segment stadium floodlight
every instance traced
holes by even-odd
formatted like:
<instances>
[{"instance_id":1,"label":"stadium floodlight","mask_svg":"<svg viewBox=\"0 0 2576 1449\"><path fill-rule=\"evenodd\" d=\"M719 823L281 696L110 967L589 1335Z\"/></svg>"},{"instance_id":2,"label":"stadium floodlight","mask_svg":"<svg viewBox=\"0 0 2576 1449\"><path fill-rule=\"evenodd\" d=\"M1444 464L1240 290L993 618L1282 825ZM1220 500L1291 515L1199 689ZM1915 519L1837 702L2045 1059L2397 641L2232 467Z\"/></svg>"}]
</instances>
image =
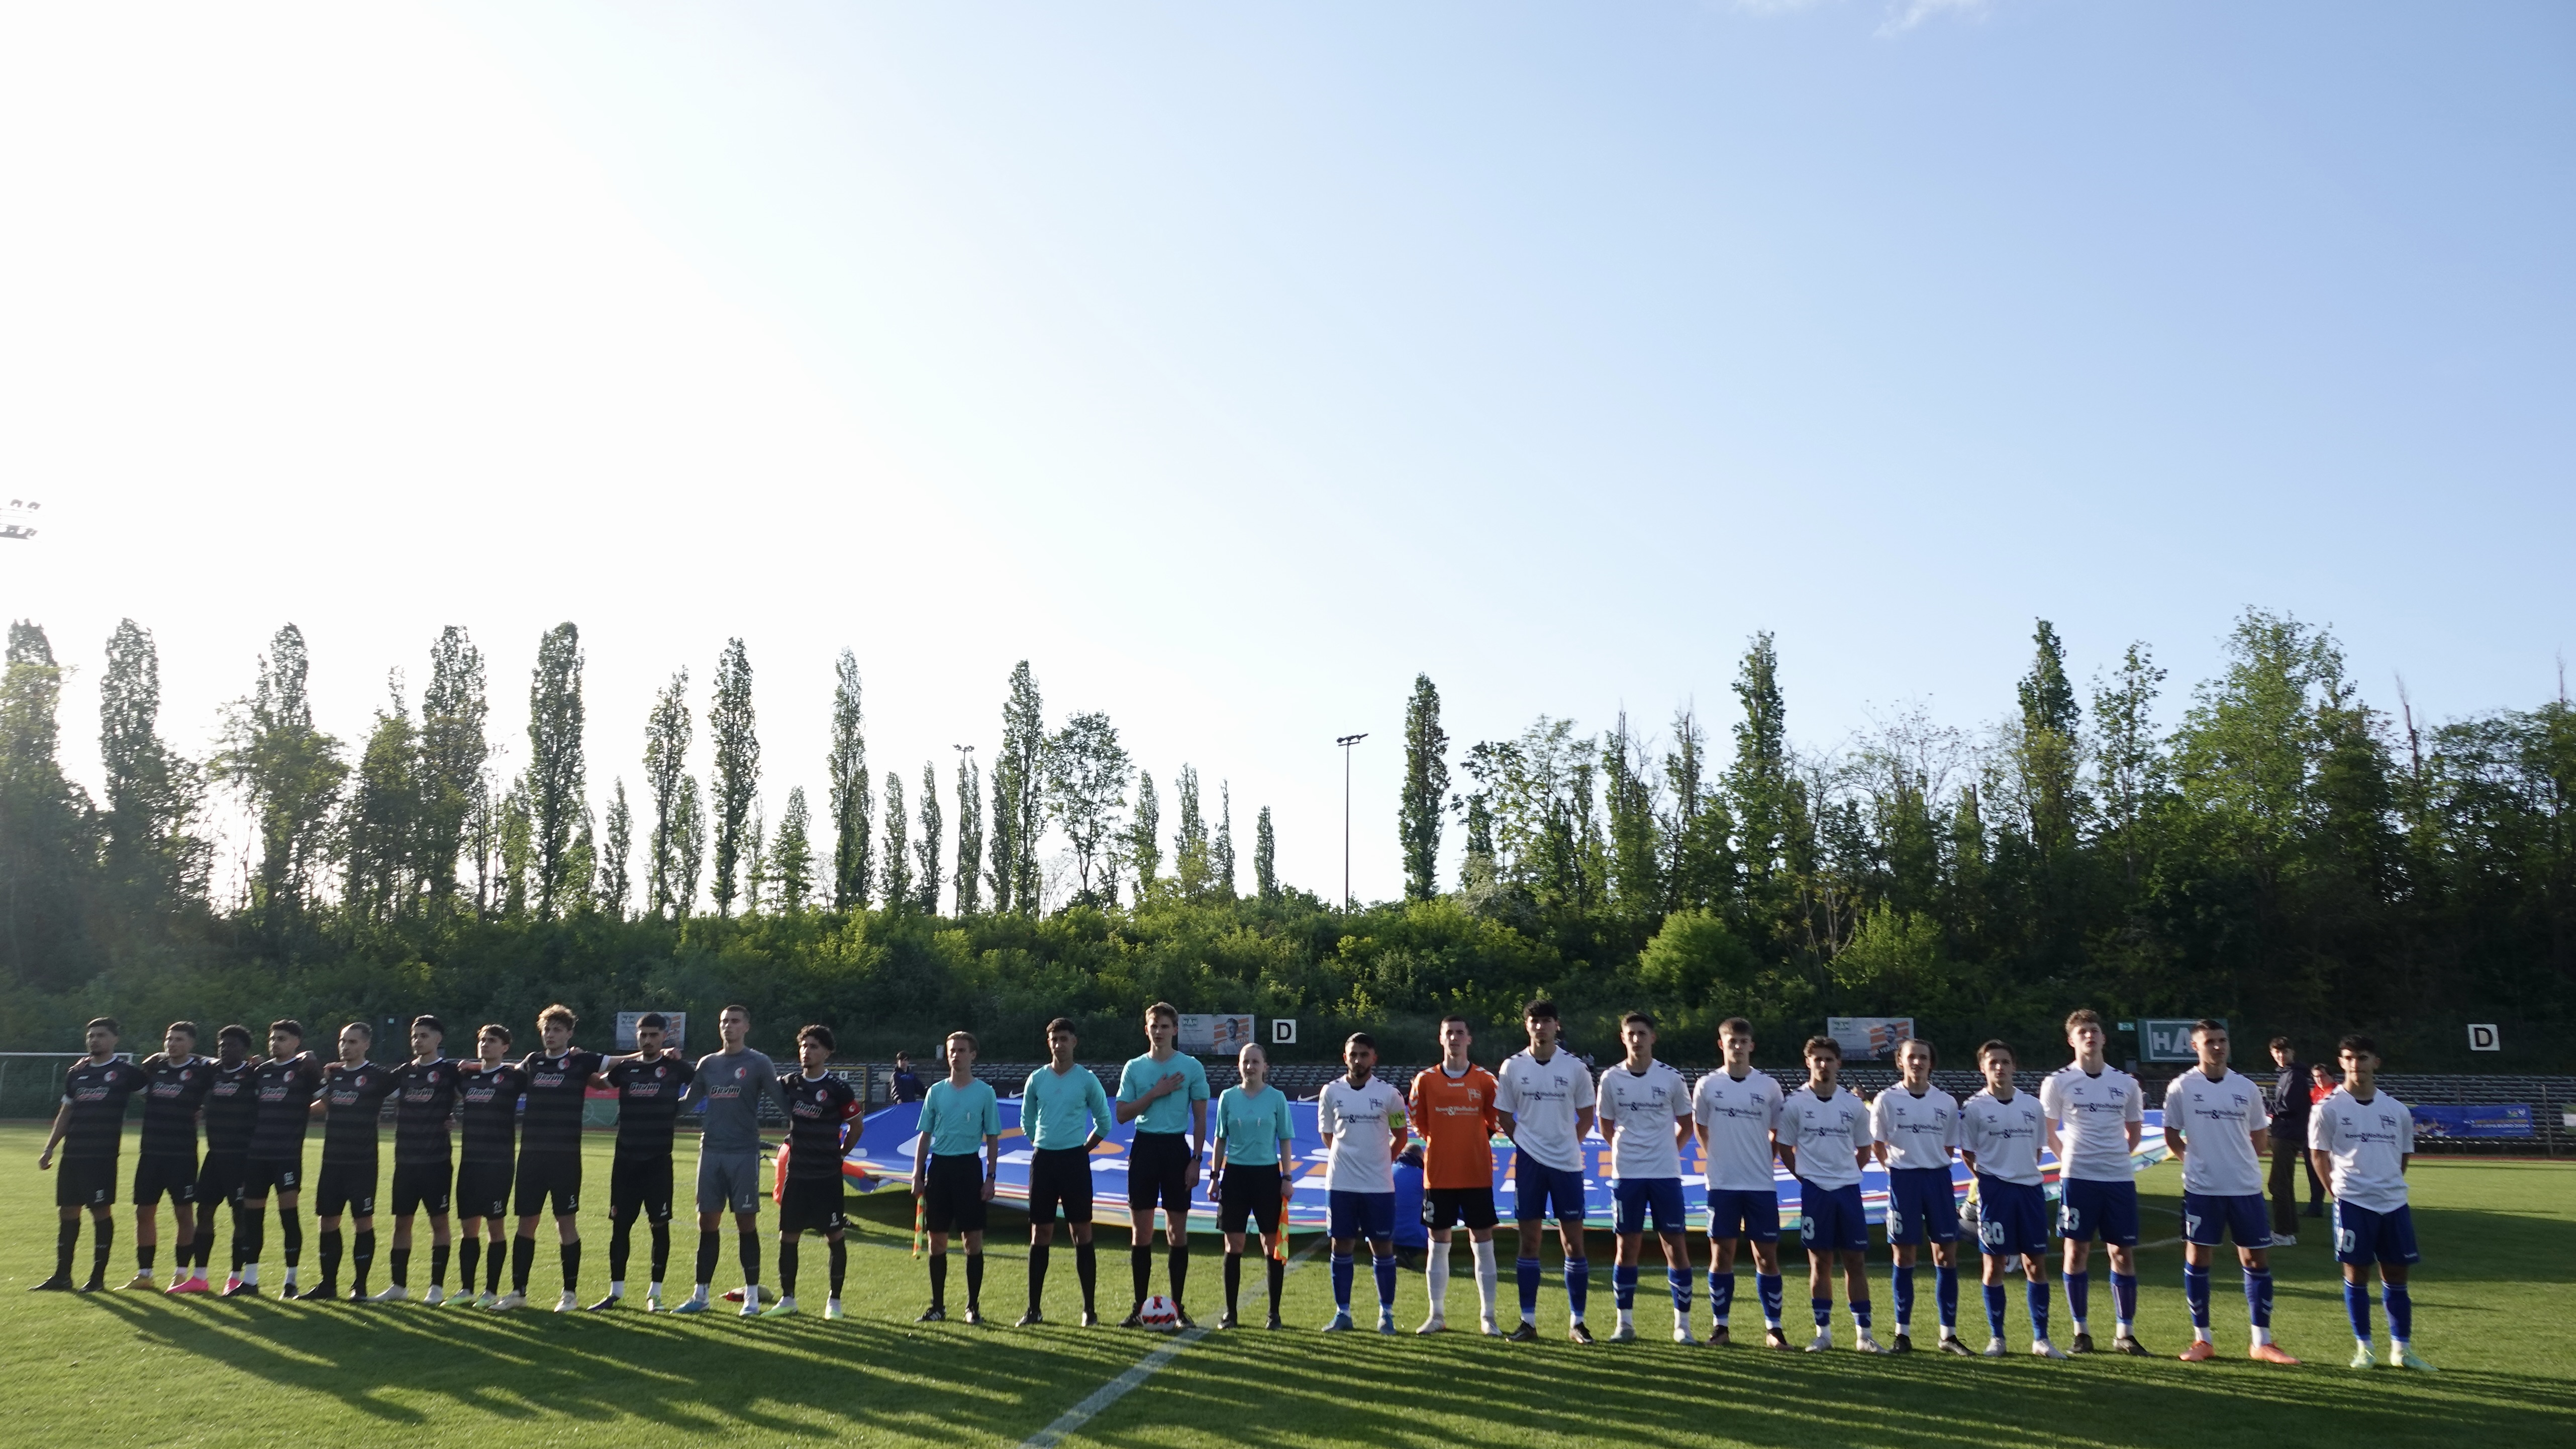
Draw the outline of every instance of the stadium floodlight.
<instances>
[{"instance_id":1,"label":"stadium floodlight","mask_svg":"<svg viewBox=\"0 0 2576 1449\"><path fill-rule=\"evenodd\" d=\"M1350 855L1351 837L1351 774L1350 769L1351 747L1368 736L1364 732L1338 737L1335 743L1344 749L1346 769L1345 792L1345 910L1352 908Z\"/></svg>"},{"instance_id":2,"label":"stadium floodlight","mask_svg":"<svg viewBox=\"0 0 2576 1449\"><path fill-rule=\"evenodd\" d=\"M38 502L16 499L10 499L5 509L0 509L0 538L17 539L30 539L36 536L35 516L42 506Z\"/></svg>"}]
</instances>

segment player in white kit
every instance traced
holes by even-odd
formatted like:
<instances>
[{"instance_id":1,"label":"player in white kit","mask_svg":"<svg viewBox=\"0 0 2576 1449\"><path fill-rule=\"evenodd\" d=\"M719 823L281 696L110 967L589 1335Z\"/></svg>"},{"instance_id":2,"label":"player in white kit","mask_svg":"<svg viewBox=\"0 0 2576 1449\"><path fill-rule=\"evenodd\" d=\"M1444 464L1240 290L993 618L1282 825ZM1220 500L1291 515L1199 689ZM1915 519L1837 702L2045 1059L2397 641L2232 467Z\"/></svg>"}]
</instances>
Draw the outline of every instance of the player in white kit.
<instances>
[{"instance_id":1,"label":"player in white kit","mask_svg":"<svg viewBox=\"0 0 2576 1449\"><path fill-rule=\"evenodd\" d=\"M2180 1357L2185 1362L2207 1361L2217 1353L2210 1338L2211 1262L2216 1246L2229 1235L2236 1243L2251 1326L2252 1359L2291 1366L2299 1362L2273 1343L2270 1329L2275 1285L2267 1263L2272 1238L2263 1189L2263 1160L2269 1154L2270 1116L2256 1083L2229 1068L2229 1036L2224 1023L2204 1018L2192 1027L2191 1039L2200 1064L2169 1083L2163 1105L2164 1137L2169 1148L2183 1163L2184 1282L2194 1337Z\"/></svg>"},{"instance_id":2,"label":"player in white kit","mask_svg":"<svg viewBox=\"0 0 2576 1449\"><path fill-rule=\"evenodd\" d=\"M1393 1245L1394 1206L1393 1161L1407 1138L1405 1098L1400 1088L1373 1075L1377 1054L1372 1036L1354 1032L1346 1042L1347 1075L1327 1083L1318 1098L1318 1129L1327 1153L1328 1234L1337 1312L1324 1332L1349 1331L1353 1326L1350 1309L1356 1242L1364 1236L1370 1244L1380 1309L1378 1332L1395 1334L1396 1262Z\"/></svg>"},{"instance_id":3,"label":"player in white kit","mask_svg":"<svg viewBox=\"0 0 2576 1449\"><path fill-rule=\"evenodd\" d=\"M2046 1128L2045 1115L2034 1094L2015 1089L2015 1051L2004 1041L1990 1039L1979 1048L1978 1064L1987 1086L1962 1105L1959 1147L1972 1172L1980 1210L1979 1237L1982 1291L1991 1334L1984 1356L2005 1356L2006 1266L2017 1255L2025 1272L2033 1356L2064 1358L2048 1338L2050 1298L2043 1261L2048 1239L2048 1218L2039 1155Z\"/></svg>"},{"instance_id":4,"label":"player in white kit","mask_svg":"<svg viewBox=\"0 0 2576 1449\"><path fill-rule=\"evenodd\" d=\"M1860 1187L1861 1164L1873 1153L1868 1109L1852 1091L1838 1086L1842 1049L1831 1037L1810 1037L1804 1050L1809 1080L1785 1098L1778 1133L1781 1155L1798 1180L1801 1200L1800 1232L1810 1267L1810 1298L1816 1333L1807 1351L1829 1350L1833 1270L1839 1260L1856 1334L1854 1347L1865 1354L1886 1352L1873 1338L1866 1272L1867 1225Z\"/></svg>"},{"instance_id":5,"label":"player in white kit","mask_svg":"<svg viewBox=\"0 0 2576 1449\"><path fill-rule=\"evenodd\" d=\"M2418 1260L2405 1175L2415 1142L2411 1110L2375 1084L2380 1060L2371 1037L2348 1034L2338 1048L2345 1084L2311 1112L2308 1143L2314 1168L2330 1184L2336 1256L2343 1269L2345 1302L2357 1345L2351 1368L2372 1367L2370 1307L2367 1276L2371 1263L2377 1263L2390 1327L2389 1366L2428 1372L2434 1367L2412 1351L2410 1269Z\"/></svg>"},{"instance_id":6,"label":"player in white kit","mask_svg":"<svg viewBox=\"0 0 2576 1449\"><path fill-rule=\"evenodd\" d=\"M1915 1265L1922 1245L1929 1243L1934 1261L1940 1351L1961 1356L1971 1353L1956 1337L1957 1288L1956 1256L1960 1225L1951 1163L1960 1125L1957 1099L1930 1083L1936 1052L1929 1042L1908 1039L1896 1048L1901 1083L1878 1094L1871 1103L1871 1125L1877 1153L1890 1178L1887 1235L1893 1258L1892 1284L1896 1332L1889 1349L1895 1352L1911 1352L1910 1324L1915 1294Z\"/></svg>"},{"instance_id":7,"label":"player in white kit","mask_svg":"<svg viewBox=\"0 0 2576 1449\"><path fill-rule=\"evenodd\" d=\"M1650 1213L1659 1238L1674 1312L1673 1341L1694 1343L1690 1326L1691 1268L1688 1253L1686 1211L1681 1189L1680 1145L1691 1133L1690 1093L1681 1073L1651 1056L1657 1035L1651 1016L1633 1011L1621 1021L1625 1059L1602 1072L1597 1087L1600 1121L1611 1146L1617 1219L1614 1283L1619 1321L1613 1341L1634 1341L1633 1307L1640 1271L1643 1230Z\"/></svg>"},{"instance_id":8,"label":"player in white kit","mask_svg":"<svg viewBox=\"0 0 2576 1449\"><path fill-rule=\"evenodd\" d=\"M2075 1060L2043 1081L2038 1097L2051 1125L2050 1145L2061 1159L2059 1233L2064 1240L2064 1279L2074 1333L2070 1351L2079 1354L2095 1351L2087 1326L2091 1240L2098 1235L2109 1249L2115 1304L2114 1352L2137 1356L2149 1354L2133 1333L2137 1302L2136 1251L2141 1232L2132 1156L2143 1134L2143 1093L2135 1078L2104 1060L2105 1032L2099 1014L2086 1008L2068 1016L2065 1031Z\"/></svg>"},{"instance_id":9,"label":"player in white kit","mask_svg":"<svg viewBox=\"0 0 2576 1449\"><path fill-rule=\"evenodd\" d=\"M1536 1305L1542 1272L1540 1245L1546 1216L1553 1210L1561 1238L1571 1341L1588 1345L1593 1341L1585 1321L1588 1288L1582 1143L1594 1125L1596 1096L1592 1077L1584 1063L1556 1045L1561 1025L1555 1002L1536 998L1525 1007L1524 1022L1530 1046L1507 1059L1497 1071L1496 1109L1500 1129L1514 1145L1513 1183L1517 1230L1516 1276L1522 1321L1508 1337L1513 1342L1535 1342Z\"/></svg>"},{"instance_id":10,"label":"player in white kit","mask_svg":"<svg viewBox=\"0 0 2576 1449\"><path fill-rule=\"evenodd\" d=\"M1699 1079L1692 1098L1692 1120L1702 1149L1709 1214L1712 1344L1730 1342L1729 1318L1737 1284L1733 1266L1740 1247L1749 1243L1755 1263L1759 1305L1766 1327L1766 1347L1790 1348L1781 1326L1784 1292L1779 1259L1780 1220L1774 1167L1775 1137L1785 1095L1776 1078L1751 1066L1756 1041L1750 1021L1737 1016L1721 1023L1716 1034L1724 1065Z\"/></svg>"}]
</instances>

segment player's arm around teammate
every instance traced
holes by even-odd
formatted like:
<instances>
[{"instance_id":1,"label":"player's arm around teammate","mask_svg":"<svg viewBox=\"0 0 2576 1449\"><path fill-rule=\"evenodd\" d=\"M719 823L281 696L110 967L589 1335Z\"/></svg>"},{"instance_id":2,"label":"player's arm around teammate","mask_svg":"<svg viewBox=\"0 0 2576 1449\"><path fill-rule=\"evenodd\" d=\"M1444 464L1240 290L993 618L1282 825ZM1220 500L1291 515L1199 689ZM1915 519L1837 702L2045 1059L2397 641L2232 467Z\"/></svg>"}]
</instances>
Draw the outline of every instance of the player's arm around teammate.
<instances>
[{"instance_id":1,"label":"player's arm around teammate","mask_svg":"<svg viewBox=\"0 0 2576 1449\"><path fill-rule=\"evenodd\" d=\"M214 1082L213 1063L196 1054L197 1028L192 1021L172 1021L165 1030L163 1051L138 1064L146 1079L140 1153L133 1183L138 1274L124 1286L137 1291L159 1287L154 1271L158 1237L157 1206L163 1194L171 1199L177 1234L175 1292L188 1282L196 1228L197 1122L200 1106Z\"/></svg>"}]
</instances>

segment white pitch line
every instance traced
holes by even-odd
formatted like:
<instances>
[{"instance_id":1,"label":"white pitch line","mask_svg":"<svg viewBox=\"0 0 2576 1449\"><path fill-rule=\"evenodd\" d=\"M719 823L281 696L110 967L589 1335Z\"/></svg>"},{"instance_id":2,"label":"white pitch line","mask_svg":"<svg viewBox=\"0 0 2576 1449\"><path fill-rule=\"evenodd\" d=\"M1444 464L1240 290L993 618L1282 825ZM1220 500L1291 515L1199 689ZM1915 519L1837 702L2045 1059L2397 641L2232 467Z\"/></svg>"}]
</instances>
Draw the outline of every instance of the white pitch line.
<instances>
[{"instance_id":1,"label":"white pitch line","mask_svg":"<svg viewBox=\"0 0 2576 1449\"><path fill-rule=\"evenodd\" d=\"M1104 1384L1044 1428L1023 1441L1019 1449L1050 1449L1144 1382L1212 1330L1194 1326L1153 1351L1117 1377ZM1292 1257L1286 1269L1292 1272L1304 1263L1325 1240L1320 1235Z\"/></svg>"}]
</instances>

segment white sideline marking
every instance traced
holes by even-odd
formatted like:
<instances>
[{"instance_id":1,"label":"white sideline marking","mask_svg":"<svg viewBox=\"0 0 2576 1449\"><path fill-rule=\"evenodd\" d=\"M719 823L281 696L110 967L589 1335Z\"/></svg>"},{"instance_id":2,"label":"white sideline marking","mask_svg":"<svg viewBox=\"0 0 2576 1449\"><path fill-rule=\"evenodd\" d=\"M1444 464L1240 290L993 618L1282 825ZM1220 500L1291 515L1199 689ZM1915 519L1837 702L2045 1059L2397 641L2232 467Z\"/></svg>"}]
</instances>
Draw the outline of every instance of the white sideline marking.
<instances>
[{"instance_id":1,"label":"white sideline marking","mask_svg":"<svg viewBox=\"0 0 2576 1449\"><path fill-rule=\"evenodd\" d=\"M1206 1327L1194 1327L1184 1331L1099 1388L1022 1443L1019 1449L1050 1449L1152 1376L1186 1349L1212 1331ZM1292 1257L1286 1269L1291 1273L1309 1259L1326 1238L1319 1235Z\"/></svg>"}]
</instances>

